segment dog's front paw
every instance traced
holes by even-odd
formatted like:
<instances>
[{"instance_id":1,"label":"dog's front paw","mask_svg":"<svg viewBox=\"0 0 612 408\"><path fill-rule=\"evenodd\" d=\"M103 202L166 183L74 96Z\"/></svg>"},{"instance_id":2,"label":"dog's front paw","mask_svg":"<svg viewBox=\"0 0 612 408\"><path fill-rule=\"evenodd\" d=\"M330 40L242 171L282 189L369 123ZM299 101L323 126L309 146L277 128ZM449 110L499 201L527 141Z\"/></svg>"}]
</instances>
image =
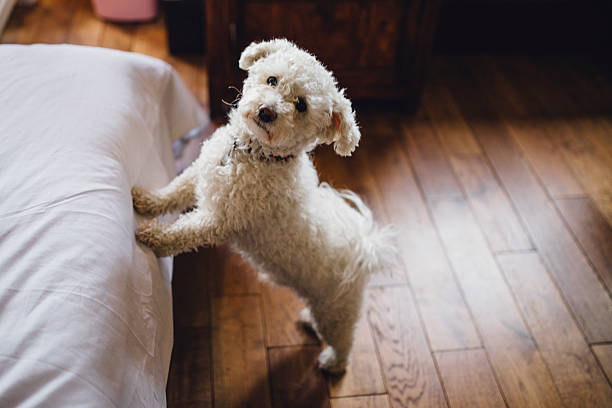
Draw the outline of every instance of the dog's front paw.
<instances>
[{"instance_id":1,"label":"dog's front paw","mask_svg":"<svg viewBox=\"0 0 612 408\"><path fill-rule=\"evenodd\" d=\"M131 189L133 205L134 208L139 214L151 216L156 215L156 204L157 200L155 196L149 191L140 187L136 186Z\"/></svg>"},{"instance_id":2,"label":"dog's front paw","mask_svg":"<svg viewBox=\"0 0 612 408\"><path fill-rule=\"evenodd\" d=\"M142 243L151 248L157 254L162 245L162 231L161 224L155 219L151 220L147 220L141 223L137 226L135 235L137 240Z\"/></svg>"},{"instance_id":3,"label":"dog's front paw","mask_svg":"<svg viewBox=\"0 0 612 408\"><path fill-rule=\"evenodd\" d=\"M339 359L337 354L333 347L328 346L319 354L318 361L319 367L323 370L333 375L339 375L344 373L346 368L347 363L347 359Z\"/></svg>"}]
</instances>

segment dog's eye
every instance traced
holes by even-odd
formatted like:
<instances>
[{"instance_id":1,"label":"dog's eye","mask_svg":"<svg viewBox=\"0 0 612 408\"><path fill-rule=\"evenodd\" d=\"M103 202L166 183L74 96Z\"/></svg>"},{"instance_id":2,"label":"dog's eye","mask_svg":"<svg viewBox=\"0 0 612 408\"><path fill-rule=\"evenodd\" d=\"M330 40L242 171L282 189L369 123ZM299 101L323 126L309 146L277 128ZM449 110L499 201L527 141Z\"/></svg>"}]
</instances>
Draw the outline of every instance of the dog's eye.
<instances>
[{"instance_id":1,"label":"dog's eye","mask_svg":"<svg viewBox=\"0 0 612 408\"><path fill-rule=\"evenodd\" d=\"M295 104L296 110L299 112L305 112L307 109L307 105L304 99L300 97L296 103Z\"/></svg>"},{"instance_id":2,"label":"dog's eye","mask_svg":"<svg viewBox=\"0 0 612 408\"><path fill-rule=\"evenodd\" d=\"M276 86L277 84L277 78L275 76L271 76L267 78L267 84L271 85L272 86Z\"/></svg>"}]
</instances>

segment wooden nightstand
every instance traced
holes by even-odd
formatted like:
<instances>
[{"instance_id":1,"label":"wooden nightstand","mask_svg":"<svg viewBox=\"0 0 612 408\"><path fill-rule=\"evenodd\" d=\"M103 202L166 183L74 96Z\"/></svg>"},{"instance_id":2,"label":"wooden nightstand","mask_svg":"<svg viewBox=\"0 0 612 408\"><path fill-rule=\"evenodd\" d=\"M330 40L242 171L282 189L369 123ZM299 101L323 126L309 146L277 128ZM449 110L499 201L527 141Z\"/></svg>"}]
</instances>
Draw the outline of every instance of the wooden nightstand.
<instances>
[{"instance_id":1,"label":"wooden nightstand","mask_svg":"<svg viewBox=\"0 0 612 408\"><path fill-rule=\"evenodd\" d=\"M354 100L399 101L411 110L417 106L422 87L425 68L429 60L433 35L439 7L439 0L388 0L374 1L352 0L335 1L307 0L290 1L286 0L206 0L207 26L206 30L211 114L212 118L219 118L228 109L221 100L232 101L237 93L228 89L230 85L240 88L245 75L238 67L240 52L252 41L283 37L290 39L311 52L334 72L341 87L346 88L348 97Z\"/></svg>"}]
</instances>

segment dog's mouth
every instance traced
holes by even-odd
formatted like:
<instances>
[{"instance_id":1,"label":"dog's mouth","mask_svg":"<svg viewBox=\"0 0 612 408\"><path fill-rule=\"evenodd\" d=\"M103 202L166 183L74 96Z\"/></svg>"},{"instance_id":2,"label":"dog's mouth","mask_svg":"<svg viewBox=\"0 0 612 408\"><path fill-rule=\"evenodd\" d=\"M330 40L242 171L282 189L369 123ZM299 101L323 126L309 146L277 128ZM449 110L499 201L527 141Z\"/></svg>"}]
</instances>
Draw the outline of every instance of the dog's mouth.
<instances>
[{"instance_id":1,"label":"dog's mouth","mask_svg":"<svg viewBox=\"0 0 612 408\"><path fill-rule=\"evenodd\" d=\"M265 124L255 116L250 118L251 120L247 122L247 126L255 133L263 136L264 140L268 143L272 142L273 135ZM255 124L255 129L251 124Z\"/></svg>"}]
</instances>

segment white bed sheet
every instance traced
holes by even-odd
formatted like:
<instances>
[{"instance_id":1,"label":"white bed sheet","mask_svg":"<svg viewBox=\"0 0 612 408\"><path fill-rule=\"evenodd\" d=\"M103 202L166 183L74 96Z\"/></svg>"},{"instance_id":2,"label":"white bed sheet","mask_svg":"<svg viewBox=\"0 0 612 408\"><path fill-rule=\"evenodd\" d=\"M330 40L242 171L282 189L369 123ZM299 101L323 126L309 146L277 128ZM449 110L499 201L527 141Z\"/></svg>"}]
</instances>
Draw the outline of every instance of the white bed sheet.
<instances>
[{"instance_id":1,"label":"white bed sheet","mask_svg":"<svg viewBox=\"0 0 612 408\"><path fill-rule=\"evenodd\" d=\"M172 345L171 259L160 259L134 241L135 216L132 209L130 190L134 184L157 188L167 183L175 174L170 142L204 121L204 114L172 68L162 61L139 55L91 47L36 45L32 46L0 45L0 407L88 407L166 406L165 388Z\"/></svg>"}]
</instances>

